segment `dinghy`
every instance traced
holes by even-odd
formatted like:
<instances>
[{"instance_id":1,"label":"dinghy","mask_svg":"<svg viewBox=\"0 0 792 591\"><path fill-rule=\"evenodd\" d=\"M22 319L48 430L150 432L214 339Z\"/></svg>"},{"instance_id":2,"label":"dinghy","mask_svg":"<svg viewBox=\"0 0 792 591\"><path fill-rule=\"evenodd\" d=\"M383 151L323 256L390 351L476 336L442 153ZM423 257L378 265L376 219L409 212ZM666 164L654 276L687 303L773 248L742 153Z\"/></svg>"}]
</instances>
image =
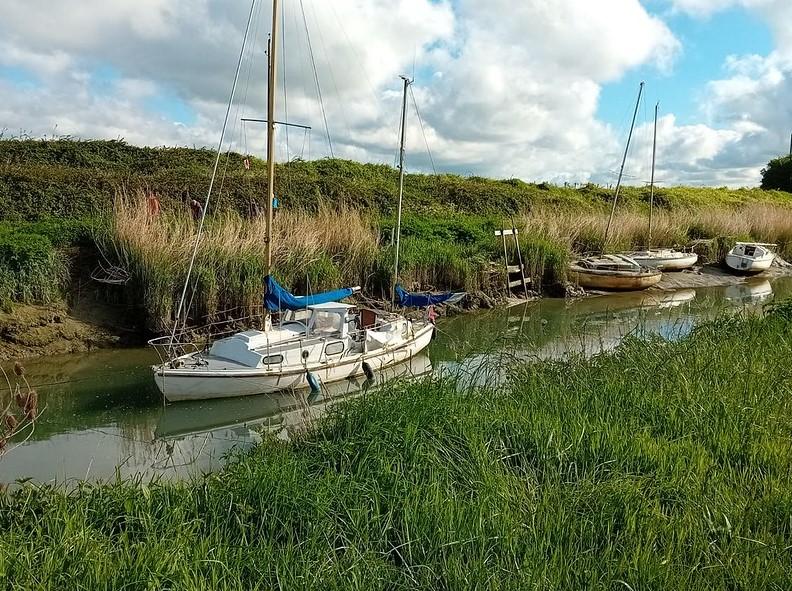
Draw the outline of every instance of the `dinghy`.
<instances>
[{"instance_id":1,"label":"dinghy","mask_svg":"<svg viewBox=\"0 0 792 591\"><path fill-rule=\"evenodd\" d=\"M642 250L638 250L625 254L643 266L657 268L666 271L675 271L690 268L698 262L698 255L694 253L682 252L668 248L651 248L652 238L652 221L655 181L655 172L657 137L657 129L659 102L655 107L651 173L650 184L650 198L647 242L649 248Z\"/></svg>"},{"instance_id":2,"label":"dinghy","mask_svg":"<svg viewBox=\"0 0 792 591\"><path fill-rule=\"evenodd\" d=\"M266 285L264 330L246 330L203 346L176 337L180 321L186 323L186 297L214 182L213 176L200 222L171 335L148 341L160 355L161 363L152 367L155 383L168 401L200 400L272 393L305 388L321 390L323 384L363 375L371 379L382 369L409 360L428 346L434 333L434 325L427 321L412 321L399 314L358 309L353 305L334 301L351 295L357 288L349 288L312 296L295 296L282 288L271 275L273 206L275 197L275 112L278 17L278 1L274 0L269 62L267 149L266 268ZM224 138L222 133L215 163L220 159ZM231 111L234 93L232 92L227 113ZM306 311L306 315L298 316L297 311ZM275 313L279 322L273 323Z\"/></svg>"},{"instance_id":3,"label":"dinghy","mask_svg":"<svg viewBox=\"0 0 792 591\"><path fill-rule=\"evenodd\" d=\"M769 269L776 255L769 249L776 246L775 244L737 242L733 248L727 254L725 260L727 266L736 271L743 273L758 273Z\"/></svg>"},{"instance_id":4,"label":"dinghy","mask_svg":"<svg viewBox=\"0 0 792 591\"><path fill-rule=\"evenodd\" d=\"M587 289L611 291L634 291L646 289L657 284L662 277L662 271L642 266L630 257L623 255L603 255L599 257L590 257L576 261L569 268L570 280Z\"/></svg>"}]
</instances>

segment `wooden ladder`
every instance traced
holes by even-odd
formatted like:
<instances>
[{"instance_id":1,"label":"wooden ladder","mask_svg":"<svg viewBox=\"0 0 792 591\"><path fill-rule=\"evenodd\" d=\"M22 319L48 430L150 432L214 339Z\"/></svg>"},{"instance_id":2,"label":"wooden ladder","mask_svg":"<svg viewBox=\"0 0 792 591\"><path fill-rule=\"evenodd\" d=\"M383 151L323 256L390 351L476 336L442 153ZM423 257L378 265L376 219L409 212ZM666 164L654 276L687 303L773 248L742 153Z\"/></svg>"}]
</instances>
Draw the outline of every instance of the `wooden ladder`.
<instances>
[{"instance_id":1,"label":"wooden ladder","mask_svg":"<svg viewBox=\"0 0 792 591\"><path fill-rule=\"evenodd\" d=\"M518 235L519 231L514 225L512 220L512 227L494 231L495 235L502 238L506 275L507 293L511 293L512 289L522 286L525 297L528 298L528 289L527 284L531 281L526 276L525 268L521 254ZM507 241L506 236L512 236L517 254L518 261L518 265L510 265L507 248ZM518 279L512 279L513 276L518 276Z\"/></svg>"}]
</instances>

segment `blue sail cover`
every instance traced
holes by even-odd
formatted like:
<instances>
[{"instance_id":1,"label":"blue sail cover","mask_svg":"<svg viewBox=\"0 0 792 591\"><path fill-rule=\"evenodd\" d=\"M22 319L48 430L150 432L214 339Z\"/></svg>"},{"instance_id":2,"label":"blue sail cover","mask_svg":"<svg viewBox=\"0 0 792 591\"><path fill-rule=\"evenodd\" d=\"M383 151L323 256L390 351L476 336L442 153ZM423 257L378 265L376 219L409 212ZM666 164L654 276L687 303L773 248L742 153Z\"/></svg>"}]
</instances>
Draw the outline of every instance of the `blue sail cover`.
<instances>
[{"instance_id":1,"label":"blue sail cover","mask_svg":"<svg viewBox=\"0 0 792 591\"><path fill-rule=\"evenodd\" d=\"M270 274L265 279L266 293L264 298L264 302L267 309L272 312L284 310L299 310L304 309L311 305L338 301L353 294L354 290L351 288L344 288L336 290L308 296L295 296L282 287Z\"/></svg>"},{"instance_id":2,"label":"blue sail cover","mask_svg":"<svg viewBox=\"0 0 792 591\"><path fill-rule=\"evenodd\" d=\"M447 292L439 294L421 293L411 293L404 290L398 283L395 287L395 293L398 304L404 307L414 307L421 308L446 303L454 303L460 300L466 294L463 292Z\"/></svg>"}]
</instances>

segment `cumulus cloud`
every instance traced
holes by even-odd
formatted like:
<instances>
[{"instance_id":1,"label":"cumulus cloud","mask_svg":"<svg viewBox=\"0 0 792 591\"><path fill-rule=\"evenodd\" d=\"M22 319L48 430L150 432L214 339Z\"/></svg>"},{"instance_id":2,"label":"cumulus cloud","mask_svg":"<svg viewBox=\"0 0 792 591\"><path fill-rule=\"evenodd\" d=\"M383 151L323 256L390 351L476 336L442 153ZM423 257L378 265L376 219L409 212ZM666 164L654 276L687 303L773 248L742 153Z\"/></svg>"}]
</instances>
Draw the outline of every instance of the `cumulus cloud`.
<instances>
[{"instance_id":1,"label":"cumulus cloud","mask_svg":"<svg viewBox=\"0 0 792 591\"><path fill-rule=\"evenodd\" d=\"M771 158L783 152L788 143L792 124L792 54L792 14L787 0L672 0L672 8L702 19L724 9L739 8L752 11L764 19L774 36L775 48L769 55L729 55L723 65L726 76L708 83L702 94L700 109L703 125L679 127L673 124L665 130L671 144L679 149L673 153L683 156L671 178L684 181L737 185L754 185L758 183L760 169ZM699 146L709 147L705 153L698 153Z\"/></svg>"}]
</instances>

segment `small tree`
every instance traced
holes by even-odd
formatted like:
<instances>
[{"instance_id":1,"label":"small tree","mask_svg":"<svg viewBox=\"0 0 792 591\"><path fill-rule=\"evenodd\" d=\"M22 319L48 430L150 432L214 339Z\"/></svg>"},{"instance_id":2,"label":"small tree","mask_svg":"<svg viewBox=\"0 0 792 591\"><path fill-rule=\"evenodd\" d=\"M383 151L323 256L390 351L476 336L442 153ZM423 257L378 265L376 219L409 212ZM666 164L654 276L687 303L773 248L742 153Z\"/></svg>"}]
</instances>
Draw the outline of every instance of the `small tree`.
<instances>
[{"instance_id":1,"label":"small tree","mask_svg":"<svg viewBox=\"0 0 792 591\"><path fill-rule=\"evenodd\" d=\"M761 189L772 190L772 189L792 192L792 155L784 157L781 157L771 160L765 168L761 171L762 176Z\"/></svg>"}]
</instances>

